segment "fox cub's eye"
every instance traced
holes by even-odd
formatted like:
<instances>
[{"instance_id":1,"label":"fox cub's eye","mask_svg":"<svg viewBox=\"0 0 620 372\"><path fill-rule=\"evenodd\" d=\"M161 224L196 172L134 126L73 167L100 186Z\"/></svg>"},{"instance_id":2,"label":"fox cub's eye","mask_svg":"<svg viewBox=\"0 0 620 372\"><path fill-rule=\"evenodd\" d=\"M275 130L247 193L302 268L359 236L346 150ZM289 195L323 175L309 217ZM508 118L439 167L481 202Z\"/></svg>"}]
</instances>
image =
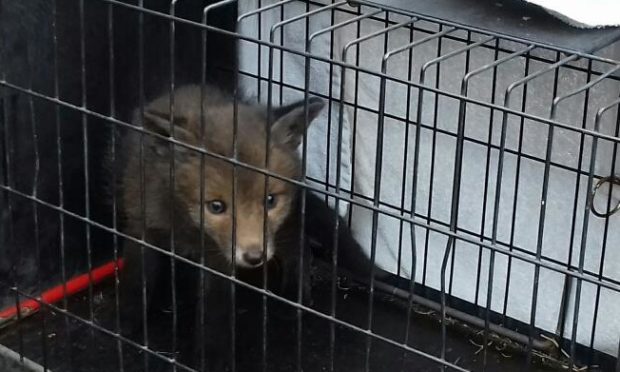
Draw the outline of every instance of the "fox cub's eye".
<instances>
[{"instance_id":1,"label":"fox cub's eye","mask_svg":"<svg viewBox=\"0 0 620 372\"><path fill-rule=\"evenodd\" d=\"M207 209L213 214L220 214L225 212L226 210L226 205L223 201L217 200L213 200L206 203L207 205Z\"/></svg>"},{"instance_id":2,"label":"fox cub's eye","mask_svg":"<svg viewBox=\"0 0 620 372\"><path fill-rule=\"evenodd\" d=\"M276 195L270 194L267 197L266 201L266 205L268 209L273 209L277 204L277 199Z\"/></svg>"}]
</instances>

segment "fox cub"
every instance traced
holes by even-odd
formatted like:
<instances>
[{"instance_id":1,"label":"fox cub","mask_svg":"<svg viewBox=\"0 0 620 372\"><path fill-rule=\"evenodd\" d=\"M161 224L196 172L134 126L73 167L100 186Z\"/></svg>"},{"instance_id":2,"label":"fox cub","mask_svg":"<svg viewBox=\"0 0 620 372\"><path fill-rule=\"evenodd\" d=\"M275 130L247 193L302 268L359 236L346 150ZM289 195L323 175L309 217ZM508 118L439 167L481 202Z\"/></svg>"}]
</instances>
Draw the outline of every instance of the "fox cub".
<instances>
[{"instance_id":1,"label":"fox cub","mask_svg":"<svg viewBox=\"0 0 620 372\"><path fill-rule=\"evenodd\" d=\"M124 328L131 336L143 343L144 328L155 322L151 317L166 311L176 300L178 350L181 361L195 365L197 355L206 350L208 363L216 363L219 371L229 358L231 333L229 328L231 288L230 281L217 273L229 275L235 270L238 277L248 281L262 278L263 269L267 270L267 285L270 290L297 302L299 279L303 280L303 299L309 302L310 240L315 242L314 256L331 257L335 213L319 197L306 192L305 232L301 233L299 187L287 181L301 179L301 165L298 148L308 127L324 107L322 100L313 98L286 106L272 109L270 119L266 107L242 102L237 103L214 87L190 85L176 88L172 102L169 94L162 95L134 113L133 124L159 136L133 132L123 136L124 161L121 172L121 212L124 232L160 249L144 248L129 239L124 245L125 268L121 276ZM370 265L342 221L337 235L343 263L356 271L367 271ZM203 276L193 263L203 263L211 270ZM169 251L184 258L172 266ZM232 158L255 169L227 162L224 158ZM265 169L277 176L268 177L256 169ZM298 243L303 235L306 243L302 252ZM173 143L166 138L172 138L184 144ZM148 319L141 319L145 307ZM303 257L304 267L298 266Z\"/></svg>"}]
</instances>

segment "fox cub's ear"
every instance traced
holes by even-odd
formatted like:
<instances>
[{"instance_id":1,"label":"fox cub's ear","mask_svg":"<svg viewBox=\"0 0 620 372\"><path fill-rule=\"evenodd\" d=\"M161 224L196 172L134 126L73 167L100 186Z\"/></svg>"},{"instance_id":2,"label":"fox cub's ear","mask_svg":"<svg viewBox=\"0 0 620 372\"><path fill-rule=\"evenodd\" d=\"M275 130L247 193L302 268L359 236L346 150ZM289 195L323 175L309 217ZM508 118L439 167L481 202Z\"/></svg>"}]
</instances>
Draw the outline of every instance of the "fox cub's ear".
<instances>
[{"instance_id":1,"label":"fox cub's ear","mask_svg":"<svg viewBox=\"0 0 620 372\"><path fill-rule=\"evenodd\" d=\"M173 126L170 125L170 115L166 112L161 112L151 109L146 109L144 113L144 118L143 125L145 129L167 137L172 137L178 140L192 144L197 138L195 134L190 128L190 124L187 118L180 116L175 116L173 119Z\"/></svg>"},{"instance_id":2,"label":"fox cub's ear","mask_svg":"<svg viewBox=\"0 0 620 372\"><path fill-rule=\"evenodd\" d=\"M192 145L198 145L198 137L192 129L191 124L187 118L180 116L173 117L173 126L170 125L170 116L168 112L162 112L146 106L143 117L138 109L134 111L133 120L134 125L140 126L149 131L165 137L171 137L179 141ZM168 154L170 143L165 140L151 137L147 141L156 153L161 155ZM178 148L177 151L181 151L184 149ZM146 134L145 139L150 136Z\"/></svg>"},{"instance_id":3,"label":"fox cub's ear","mask_svg":"<svg viewBox=\"0 0 620 372\"><path fill-rule=\"evenodd\" d=\"M305 112L305 99L292 104L278 108L274 110L274 122L271 128L271 141L275 143L296 149L302 141L303 136L307 128L314 119L318 116L324 105L324 100L317 98L309 98L307 104L308 116L306 121Z\"/></svg>"}]
</instances>

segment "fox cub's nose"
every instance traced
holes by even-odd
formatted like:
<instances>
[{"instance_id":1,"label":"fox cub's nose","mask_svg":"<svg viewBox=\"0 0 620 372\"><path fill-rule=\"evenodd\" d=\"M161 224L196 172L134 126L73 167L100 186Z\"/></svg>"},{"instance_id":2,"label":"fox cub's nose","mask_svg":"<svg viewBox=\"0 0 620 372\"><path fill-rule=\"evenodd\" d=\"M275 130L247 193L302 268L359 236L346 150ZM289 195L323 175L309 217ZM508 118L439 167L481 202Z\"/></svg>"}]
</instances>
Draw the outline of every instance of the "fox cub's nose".
<instances>
[{"instance_id":1,"label":"fox cub's nose","mask_svg":"<svg viewBox=\"0 0 620 372\"><path fill-rule=\"evenodd\" d=\"M254 267L259 266L263 263L263 258L262 249L254 248L244 253L243 253L242 257L248 266Z\"/></svg>"}]
</instances>

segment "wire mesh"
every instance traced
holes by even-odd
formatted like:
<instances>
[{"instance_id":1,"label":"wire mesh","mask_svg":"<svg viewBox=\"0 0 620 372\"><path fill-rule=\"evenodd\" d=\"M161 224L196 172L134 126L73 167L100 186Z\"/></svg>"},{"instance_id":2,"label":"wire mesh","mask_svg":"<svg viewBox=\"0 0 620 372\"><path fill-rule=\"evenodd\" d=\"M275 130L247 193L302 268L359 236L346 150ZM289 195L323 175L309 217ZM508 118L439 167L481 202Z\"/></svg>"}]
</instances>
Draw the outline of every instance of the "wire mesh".
<instances>
[{"instance_id":1,"label":"wire mesh","mask_svg":"<svg viewBox=\"0 0 620 372\"><path fill-rule=\"evenodd\" d=\"M49 31L50 67L41 68L31 49L1 48L3 237L10 263L2 266L0 305L17 309L12 319L0 318L0 327L15 321L13 342L21 355L39 361L45 370L79 369L77 326L88 330L87 351L94 355L102 336L111 340L112 362L100 370L213 370L213 360L219 356L231 371L248 369L248 354L259 353L257 370L383 370L385 365L402 370L481 370L506 368L620 371L617 310L620 305L620 285L617 172L620 93L620 61L580 53L363 1L217 1L188 12L183 1L173 0L158 5L117 0L77 1L72 6L51 2ZM205 209L215 160L231 168L231 242L226 254L238 258L239 216L246 210L236 201L243 193L244 171L260 175L261 277L258 285L249 283L234 263L227 271L216 268L208 251L213 239L205 230ZM277 112L294 98L301 99L305 124L315 116L310 107L317 97L325 102L322 115L300 140L300 177L286 177L272 170L272 153L266 150L262 167L242 159L241 128L249 99L265 108L265 148L270 148ZM287 243L295 248L293 296L272 290L269 269L269 186L282 182L299 189L299 201L294 210L300 232ZM229 98L232 140L230 155L205 146L211 107L204 107L209 82L218 74L234 76L234 88ZM185 230L179 210L179 173L187 152L198 156L199 254L192 259L182 255ZM169 231L151 240L148 189L153 187L147 155L154 140L166 144L167 196ZM141 231L124 231L119 167L124 161L123 137L137 137L139 196ZM141 291L134 300L141 330L138 340L124 334L121 272L126 269L119 259L129 249L139 250ZM200 85L197 142L187 141L176 130L177 114L186 108L176 89L190 82ZM343 234L352 234L373 264L363 278L340 267L349 257ZM93 271L102 257L114 261L108 308L112 317L106 320ZM151 98L167 91L166 130L156 133L144 125ZM178 282L189 272L198 273L196 319L187 315ZM314 304L306 299L310 271L326 265L326 287ZM69 282L77 270L74 258L87 274L84 308L74 304ZM327 238L313 237L329 245L323 264L310 255L314 243L306 235L319 218ZM260 323L250 351L238 345L248 331L238 315L249 307ZM41 308L36 349L21 326L33 310L24 305L33 301ZM217 66L218 51L207 47L218 37L239 50L233 64ZM169 298L165 330L157 329L149 310L160 297ZM203 330L214 321L226 325L216 340L224 345L220 356L210 351L214 337ZM42 295L49 280L60 283L61 295L56 303ZM147 283L157 269L153 257L163 257L168 266L158 274L169 284ZM230 9L238 10L233 28L223 27L217 18ZM62 337L49 339L54 315L62 317ZM270 315L282 307L295 314L292 324ZM344 304L351 286L358 291L354 310ZM316 217L317 197L332 209ZM248 305L240 299L248 292L259 299L259 304ZM286 339L284 326L292 347L283 351L274 339ZM184 348L199 349L197 359L181 357ZM71 65L61 59L68 49L77 54ZM46 276L47 259L57 265L51 279ZM93 37L92 18L106 26ZM474 353L464 349L459 337L474 345ZM103 216L98 215L98 200L106 200ZM77 78L74 93L62 92ZM209 292L221 280L222 292ZM66 353L55 351L62 340ZM138 126L129 114L136 109ZM26 73L15 66L22 60Z\"/></svg>"}]
</instances>

